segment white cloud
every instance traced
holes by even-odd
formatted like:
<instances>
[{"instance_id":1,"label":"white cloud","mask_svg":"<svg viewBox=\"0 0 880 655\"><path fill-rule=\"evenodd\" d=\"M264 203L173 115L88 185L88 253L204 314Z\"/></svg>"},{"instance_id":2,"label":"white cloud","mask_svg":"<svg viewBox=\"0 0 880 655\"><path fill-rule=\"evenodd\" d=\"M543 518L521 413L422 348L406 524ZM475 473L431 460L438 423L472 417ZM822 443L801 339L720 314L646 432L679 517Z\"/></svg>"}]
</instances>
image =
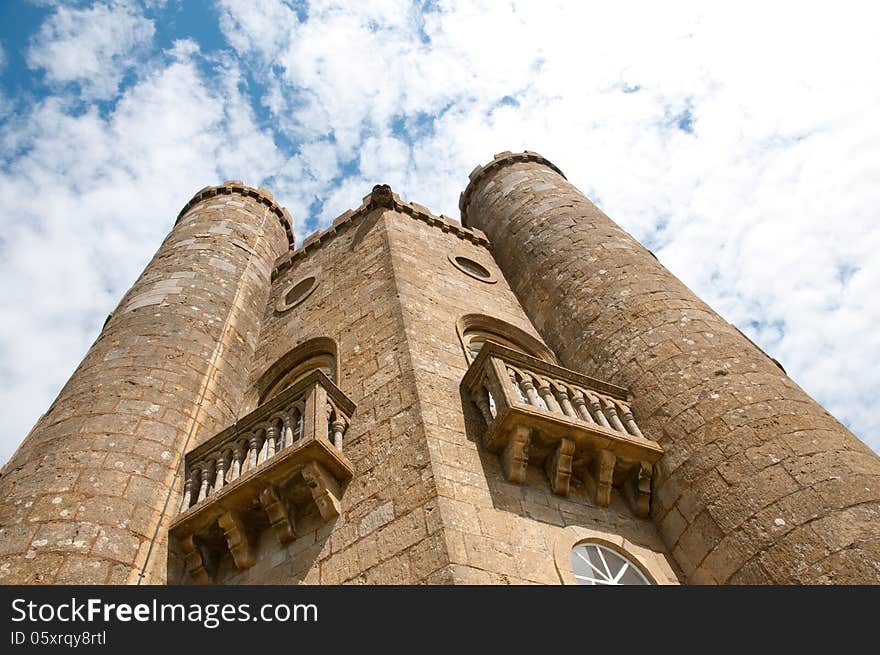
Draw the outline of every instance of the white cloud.
<instances>
[{"instance_id":1,"label":"white cloud","mask_svg":"<svg viewBox=\"0 0 880 655\"><path fill-rule=\"evenodd\" d=\"M125 2L95 3L92 7L80 9L59 5L50 19L43 24L26 54L29 67L43 69L47 80L55 84L78 83L86 99L105 99L115 96L126 72L137 64L137 57L152 40L155 30L153 22L145 18L137 7Z\"/></svg>"},{"instance_id":2,"label":"white cloud","mask_svg":"<svg viewBox=\"0 0 880 655\"><path fill-rule=\"evenodd\" d=\"M242 81L235 66L218 63L218 85L200 74L194 49L187 43L176 43L171 64L155 67L122 95L112 112L104 118L95 108L74 115L60 98L49 98L34 106L31 113L3 126L0 137L4 152L23 152L0 169L0 191L8 196L1 213L4 229L0 246L0 279L16 281L0 294L0 314L16 320L0 322L0 403L4 407L0 459L5 459L49 404L97 334L104 319L138 275L166 235L182 205L203 185L243 177L257 186L285 161L269 138L257 129L248 103L236 88Z\"/></svg>"}]
</instances>

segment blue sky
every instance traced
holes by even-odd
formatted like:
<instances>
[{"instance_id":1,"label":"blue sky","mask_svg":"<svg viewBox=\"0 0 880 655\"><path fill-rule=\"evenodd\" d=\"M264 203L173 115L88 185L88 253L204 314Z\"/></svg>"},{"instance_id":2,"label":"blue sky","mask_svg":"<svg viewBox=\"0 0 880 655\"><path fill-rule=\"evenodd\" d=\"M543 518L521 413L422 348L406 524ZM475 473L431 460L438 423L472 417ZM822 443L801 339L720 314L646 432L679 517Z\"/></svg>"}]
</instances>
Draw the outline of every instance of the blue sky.
<instances>
[{"instance_id":1,"label":"blue sky","mask_svg":"<svg viewBox=\"0 0 880 655\"><path fill-rule=\"evenodd\" d=\"M158 247L179 210L198 188L230 178L268 187L293 213L298 241L359 202L375 183L390 183L401 195L454 218L469 171L499 151L529 149L542 153L697 293L783 364L791 376L876 450L880 450L880 426L875 399L880 393L880 229L880 24L868 3L743 3L721 8L698 2L524 2L437 1L285 2L280 0L8 1L0 3L0 270L4 285L0 300L0 459L4 461L50 403L99 332L104 319Z\"/></svg>"}]
</instances>

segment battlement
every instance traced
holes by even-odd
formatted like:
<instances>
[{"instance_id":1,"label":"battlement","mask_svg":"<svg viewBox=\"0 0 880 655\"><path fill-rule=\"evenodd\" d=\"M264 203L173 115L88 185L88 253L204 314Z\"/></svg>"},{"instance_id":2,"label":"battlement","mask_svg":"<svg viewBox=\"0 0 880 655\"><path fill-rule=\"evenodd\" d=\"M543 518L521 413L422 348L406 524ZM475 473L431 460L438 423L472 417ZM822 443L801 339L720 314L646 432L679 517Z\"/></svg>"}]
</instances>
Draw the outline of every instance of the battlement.
<instances>
[{"instance_id":1,"label":"battlement","mask_svg":"<svg viewBox=\"0 0 880 655\"><path fill-rule=\"evenodd\" d=\"M461 213L461 225L468 227L467 210L474 189L489 173L500 168L518 163L532 162L542 164L550 168L564 178L564 173L550 161L538 153L531 151L526 151L519 153L514 153L510 151L504 151L494 155L493 160L484 166L479 165L473 169L469 175L469 183L460 196L459 205Z\"/></svg>"},{"instance_id":2,"label":"battlement","mask_svg":"<svg viewBox=\"0 0 880 655\"><path fill-rule=\"evenodd\" d=\"M293 231L293 224L291 216L288 210L277 203L274 198L273 194L263 187L255 188L246 185L238 180L228 180L217 186L207 186L198 191L186 204L178 215L175 225L197 204L210 198L222 195L230 195L235 194L252 198L265 205L277 216L286 233L290 249L295 248L295 237Z\"/></svg>"},{"instance_id":3,"label":"battlement","mask_svg":"<svg viewBox=\"0 0 880 655\"><path fill-rule=\"evenodd\" d=\"M372 191L364 197L360 206L352 210L348 210L335 218L329 228L314 233L305 239L298 249L282 256L276 264L272 274L273 279L291 266L294 262L330 239L353 222L375 209L384 208L397 211L466 240L489 249L491 243L481 230L464 226L448 216L434 214L426 207L418 203L402 201L398 194L393 192L390 185L374 185Z\"/></svg>"}]
</instances>

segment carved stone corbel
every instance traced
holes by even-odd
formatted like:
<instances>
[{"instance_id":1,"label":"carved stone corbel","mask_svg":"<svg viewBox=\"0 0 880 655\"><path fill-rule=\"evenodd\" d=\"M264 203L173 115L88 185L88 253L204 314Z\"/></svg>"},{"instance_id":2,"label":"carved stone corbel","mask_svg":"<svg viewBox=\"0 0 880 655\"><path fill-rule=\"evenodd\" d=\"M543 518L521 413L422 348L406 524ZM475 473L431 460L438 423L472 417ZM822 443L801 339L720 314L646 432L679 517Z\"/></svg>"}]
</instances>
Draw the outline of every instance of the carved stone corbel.
<instances>
[{"instance_id":1,"label":"carved stone corbel","mask_svg":"<svg viewBox=\"0 0 880 655\"><path fill-rule=\"evenodd\" d=\"M195 541L195 534L189 534L180 540L180 544L184 555L184 563L187 570L194 581L199 584L208 584L212 581L207 569L207 563L203 555L202 550Z\"/></svg>"},{"instance_id":2,"label":"carved stone corbel","mask_svg":"<svg viewBox=\"0 0 880 655\"><path fill-rule=\"evenodd\" d=\"M553 492L558 495L567 496L569 492L569 488L572 471L572 463L575 450L575 444L572 440L563 438L559 442L553 454L547 458L545 465L546 472L550 481L550 485Z\"/></svg>"},{"instance_id":3,"label":"carved stone corbel","mask_svg":"<svg viewBox=\"0 0 880 655\"><path fill-rule=\"evenodd\" d=\"M265 487L260 494L260 502L269 519L270 523L276 534L279 540L283 544L290 543L295 537L295 527L290 515L289 509L286 503L278 494L274 487Z\"/></svg>"},{"instance_id":4,"label":"carved stone corbel","mask_svg":"<svg viewBox=\"0 0 880 655\"><path fill-rule=\"evenodd\" d=\"M339 498L340 494L337 481L318 463L313 461L307 464L302 470L302 474L311 492L313 498L323 519L328 521L340 515L341 508Z\"/></svg>"},{"instance_id":5,"label":"carved stone corbel","mask_svg":"<svg viewBox=\"0 0 880 655\"><path fill-rule=\"evenodd\" d=\"M238 569L245 569L253 566L255 559L248 535L244 525L240 518L233 512L227 511L218 518L218 524L223 530L231 553L235 564Z\"/></svg>"},{"instance_id":6,"label":"carved stone corbel","mask_svg":"<svg viewBox=\"0 0 880 655\"><path fill-rule=\"evenodd\" d=\"M372 190L370 195L369 208L372 209L379 207L394 209L394 200L391 187L385 183L380 185L375 185Z\"/></svg>"},{"instance_id":7,"label":"carved stone corbel","mask_svg":"<svg viewBox=\"0 0 880 655\"><path fill-rule=\"evenodd\" d=\"M616 462L616 455L612 452L608 450L600 450L597 455L594 461L594 475L596 482L595 501L598 506L608 506L610 502L613 480L613 475Z\"/></svg>"},{"instance_id":8,"label":"carved stone corbel","mask_svg":"<svg viewBox=\"0 0 880 655\"><path fill-rule=\"evenodd\" d=\"M524 426L516 426L511 432L508 443L501 454L501 461L505 477L509 482L520 483L525 482L528 462L528 454L530 438L530 429Z\"/></svg>"},{"instance_id":9,"label":"carved stone corbel","mask_svg":"<svg viewBox=\"0 0 880 655\"><path fill-rule=\"evenodd\" d=\"M650 514L651 486L653 470L653 466L648 462L640 462L631 475L629 483L630 489L629 498L632 509L636 515L643 518L647 518Z\"/></svg>"}]
</instances>

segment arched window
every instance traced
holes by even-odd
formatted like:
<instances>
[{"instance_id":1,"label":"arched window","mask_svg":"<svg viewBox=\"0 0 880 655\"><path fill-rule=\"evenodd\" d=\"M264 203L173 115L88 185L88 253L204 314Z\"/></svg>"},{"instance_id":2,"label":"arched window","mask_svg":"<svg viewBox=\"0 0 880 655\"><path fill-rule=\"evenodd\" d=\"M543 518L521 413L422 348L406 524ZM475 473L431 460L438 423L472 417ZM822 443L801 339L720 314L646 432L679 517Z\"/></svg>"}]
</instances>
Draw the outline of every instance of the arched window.
<instances>
[{"instance_id":1,"label":"arched window","mask_svg":"<svg viewBox=\"0 0 880 655\"><path fill-rule=\"evenodd\" d=\"M524 348L518 344L495 333L481 330L473 330L465 333L464 337L470 361L476 358L485 342L488 340L493 341L509 348L523 352L527 352Z\"/></svg>"},{"instance_id":2,"label":"arched window","mask_svg":"<svg viewBox=\"0 0 880 655\"><path fill-rule=\"evenodd\" d=\"M479 314L469 314L462 317L457 324L457 331L468 361L473 361L486 341L493 341L505 346L551 363L557 363L555 356L541 341L519 328L495 318Z\"/></svg>"},{"instance_id":3,"label":"arched window","mask_svg":"<svg viewBox=\"0 0 880 655\"><path fill-rule=\"evenodd\" d=\"M324 337L307 340L285 354L262 375L257 382L256 387L259 397L258 404L265 402L315 370L320 370L333 382L337 382L337 348L334 340Z\"/></svg>"},{"instance_id":4,"label":"arched window","mask_svg":"<svg viewBox=\"0 0 880 655\"><path fill-rule=\"evenodd\" d=\"M594 542L585 542L575 545L571 552L571 563L575 578L578 584L585 585L649 585L654 584L633 561L620 552L602 544Z\"/></svg>"},{"instance_id":5,"label":"arched window","mask_svg":"<svg viewBox=\"0 0 880 655\"><path fill-rule=\"evenodd\" d=\"M623 584L650 585L679 584L675 573L669 563L667 554L655 546L645 542L636 543L619 535L580 526L568 526L559 533L554 540L553 549L554 562L562 583L568 585L619 585Z\"/></svg>"},{"instance_id":6,"label":"arched window","mask_svg":"<svg viewBox=\"0 0 880 655\"><path fill-rule=\"evenodd\" d=\"M334 358L327 353L310 357L298 363L266 390L261 402L273 397L285 389L291 386L315 370L321 370L330 380L334 379L335 371L335 365Z\"/></svg>"}]
</instances>

